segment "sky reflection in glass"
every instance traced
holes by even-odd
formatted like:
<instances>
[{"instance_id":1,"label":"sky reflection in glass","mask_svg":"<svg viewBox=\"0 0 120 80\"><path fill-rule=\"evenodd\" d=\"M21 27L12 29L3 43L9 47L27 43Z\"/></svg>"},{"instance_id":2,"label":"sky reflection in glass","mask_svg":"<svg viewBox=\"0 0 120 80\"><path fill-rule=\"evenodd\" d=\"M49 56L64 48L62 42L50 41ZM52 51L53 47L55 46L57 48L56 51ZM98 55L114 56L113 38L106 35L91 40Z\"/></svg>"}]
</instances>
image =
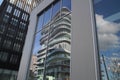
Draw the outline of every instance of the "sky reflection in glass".
<instances>
[{"instance_id":1,"label":"sky reflection in glass","mask_svg":"<svg viewBox=\"0 0 120 80\"><path fill-rule=\"evenodd\" d=\"M37 30L37 32L41 30L43 25L43 21L44 15L43 13L42 15L38 17Z\"/></svg>"},{"instance_id":2,"label":"sky reflection in glass","mask_svg":"<svg viewBox=\"0 0 120 80\"><path fill-rule=\"evenodd\" d=\"M59 10L60 12L60 1L56 3L53 7L52 17L54 17Z\"/></svg>"},{"instance_id":3,"label":"sky reflection in glass","mask_svg":"<svg viewBox=\"0 0 120 80\"><path fill-rule=\"evenodd\" d=\"M67 9L71 10L71 1L69 0L62 0L62 6L67 8Z\"/></svg>"},{"instance_id":4,"label":"sky reflection in glass","mask_svg":"<svg viewBox=\"0 0 120 80\"><path fill-rule=\"evenodd\" d=\"M44 25L45 25L49 22L51 18L52 8L51 8L47 10L46 10L44 18Z\"/></svg>"},{"instance_id":5,"label":"sky reflection in glass","mask_svg":"<svg viewBox=\"0 0 120 80\"><path fill-rule=\"evenodd\" d=\"M36 34L34 44L33 54L37 54L38 52L41 48L40 42L41 36L41 32L40 32Z\"/></svg>"},{"instance_id":6,"label":"sky reflection in glass","mask_svg":"<svg viewBox=\"0 0 120 80\"><path fill-rule=\"evenodd\" d=\"M0 0L0 5L1 5L4 0Z\"/></svg>"},{"instance_id":7,"label":"sky reflection in glass","mask_svg":"<svg viewBox=\"0 0 120 80\"><path fill-rule=\"evenodd\" d=\"M97 31L98 39L99 51L101 63L101 74L104 76L101 76L103 80L105 79L106 80L120 80L120 76L119 78L120 72L120 8L119 3L120 5L120 0L94 0L94 6L96 21Z\"/></svg>"}]
</instances>

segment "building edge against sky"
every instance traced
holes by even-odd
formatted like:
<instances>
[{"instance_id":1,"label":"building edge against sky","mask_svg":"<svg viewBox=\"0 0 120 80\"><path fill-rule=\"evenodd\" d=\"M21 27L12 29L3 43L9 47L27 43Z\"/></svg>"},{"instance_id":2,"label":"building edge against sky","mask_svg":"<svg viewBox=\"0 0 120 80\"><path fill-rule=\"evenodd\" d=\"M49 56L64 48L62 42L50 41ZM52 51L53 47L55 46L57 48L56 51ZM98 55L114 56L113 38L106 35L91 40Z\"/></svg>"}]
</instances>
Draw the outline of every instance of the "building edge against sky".
<instances>
[{"instance_id":1,"label":"building edge against sky","mask_svg":"<svg viewBox=\"0 0 120 80\"><path fill-rule=\"evenodd\" d=\"M72 27L72 38L71 53L75 53L73 54L71 54L71 80L80 80L78 79L87 80L96 80L100 79L99 76L99 67L97 63L98 59L97 54L96 56L97 50L97 48L95 30L94 21L92 5L92 0L86 0L88 1L82 0L72 0L72 23L71 21ZM28 35L27 35L25 44L23 52L23 56L22 58L20 67L17 80L27 80L27 78L29 70L30 59L32 54L30 53L33 51L31 51L33 47L34 37L37 21L37 14L38 14L45 8L55 0L45 0L40 4L33 10L31 14L29 27L28 30ZM26 54L27 53L29 54Z\"/></svg>"}]
</instances>

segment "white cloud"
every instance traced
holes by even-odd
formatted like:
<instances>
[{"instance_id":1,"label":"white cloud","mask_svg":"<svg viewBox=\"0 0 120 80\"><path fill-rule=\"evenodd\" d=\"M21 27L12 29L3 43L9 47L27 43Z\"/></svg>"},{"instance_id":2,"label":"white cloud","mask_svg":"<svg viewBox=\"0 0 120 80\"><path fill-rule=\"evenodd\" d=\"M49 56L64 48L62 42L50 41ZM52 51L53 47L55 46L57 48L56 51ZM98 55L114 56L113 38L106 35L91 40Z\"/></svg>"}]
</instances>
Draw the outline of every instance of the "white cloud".
<instances>
[{"instance_id":1,"label":"white cloud","mask_svg":"<svg viewBox=\"0 0 120 80\"><path fill-rule=\"evenodd\" d=\"M110 22L104 19L102 15L100 15L96 14L96 18L97 28L98 32L99 44L100 49L105 50L112 47L118 47L119 41L119 37L115 34L118 33L120 30L120 24L114 23L115 22Z\"/></svg>"}]
</instances>

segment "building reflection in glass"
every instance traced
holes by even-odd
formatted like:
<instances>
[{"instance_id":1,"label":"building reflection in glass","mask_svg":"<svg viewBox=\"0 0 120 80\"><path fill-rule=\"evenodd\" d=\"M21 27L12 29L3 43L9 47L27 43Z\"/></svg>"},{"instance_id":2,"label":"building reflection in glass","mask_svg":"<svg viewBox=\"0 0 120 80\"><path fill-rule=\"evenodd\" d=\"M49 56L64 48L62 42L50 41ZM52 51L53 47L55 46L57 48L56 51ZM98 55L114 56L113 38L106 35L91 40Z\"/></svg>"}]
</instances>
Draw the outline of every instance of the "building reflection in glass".
<instances>
[{"instance_id":1,"label":"building reflection in glass","mask_svg":"<svg viewBox=\"0 0 120 80\"><path fill-rule=\"evenodd\" d=\"M99 50L100 59L101 75L101 79L104 80L120 80L120 8L119 3L120 5L120 0L94 0L94 8L96 21L97 31Z\"/></svg>"},{"instance_id":2,"label":"building reflection in glass","mask_svg":"<svg viewBox=\"0 0 120 80\"><path fill-rule=\"evenodd\" d=\"M35 38L33 50L33 53L36 54L37 58L37 60L36 65L37 65L36 69L34 73L37 74L34 77L34 79L41 80L70 80L70 62L71 44L71 0L57 0L55 1L38 15L38 19L37 28L35 35L36 35Z\"/></svg>"}]
</instances>

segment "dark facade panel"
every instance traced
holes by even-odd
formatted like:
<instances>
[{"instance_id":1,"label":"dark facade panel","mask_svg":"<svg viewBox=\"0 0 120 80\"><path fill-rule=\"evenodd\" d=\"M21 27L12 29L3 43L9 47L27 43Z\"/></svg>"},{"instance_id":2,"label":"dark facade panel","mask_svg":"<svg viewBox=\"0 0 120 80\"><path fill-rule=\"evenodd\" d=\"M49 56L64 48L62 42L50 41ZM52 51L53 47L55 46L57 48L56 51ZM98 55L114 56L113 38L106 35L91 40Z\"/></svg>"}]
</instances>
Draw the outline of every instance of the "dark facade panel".
<instances>
[{"instance_id":1,"label":"dark facade panel","mask_svg":"<svg viewBox=\"0 0 120 80\"><path fill-rule=\"evenodd\" d=\"M22 52L24 44L25 39L27 32L29 21L29 13L28 13L25 11L21 9L15 5L10 3L9 2L4 0L5 1L1 4L0 9L0 15L1 13L0 20L0 69L3 69L14 70L18 71L19 67L22 54Z\"/></svg>"}]
</instances>

